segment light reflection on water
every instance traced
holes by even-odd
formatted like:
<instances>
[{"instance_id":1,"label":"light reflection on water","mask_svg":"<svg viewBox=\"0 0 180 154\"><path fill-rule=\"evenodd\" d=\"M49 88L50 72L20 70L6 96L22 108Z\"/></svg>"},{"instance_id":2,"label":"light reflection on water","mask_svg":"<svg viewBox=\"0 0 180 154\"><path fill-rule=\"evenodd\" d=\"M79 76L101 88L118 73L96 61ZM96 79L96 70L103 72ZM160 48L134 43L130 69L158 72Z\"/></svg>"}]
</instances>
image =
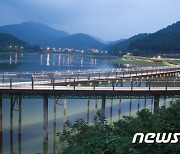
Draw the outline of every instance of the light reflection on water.
<instances>
[{"instance_id":1,"label":"light reflection on water","mask_svg":"<svg viewBox=\"0 0 180 154\"><path fill-rule=\"evenodd\" d=\"M10 131L10 105L11 99L7 98L2 98L3 120L2 124L3 128L2 147L2 152L6 154L11 152L20 153L32 154L33 153L43 153L43 148L48 149L48 153L57 153L60 149L60 145L57 138L56 133L63 129L64 122L64 118L68 120L73 121L79 118L82 118L91 123L92 122L97 110L101 110L102 99L66 99L66 114L64 115L63 99L59 99L56 108L56 112L54 112L54 99L50 98L48 100L48 144L47 148L43 142L43 137L45 133L43 129L43 99L39 98L22 98L22 113L21 134L19 137L18 132L19 125L18 121L19 115L19 110L13 110L13 132ZM144 98L139 99L122 99L120 102L120 99L106 99L105 112L106 117L109 123L119 120L124 115L130 115L134 116L138 109L138 101L139 103L139 110L145 107L153 112L152 99L147 98L145 102ZM162 106L165 100L160 99L160 106ZM18 109L18 104L15 104L15 109ZM169 99L167 101L167 106ZM146 101L146 106L144 105Z\"/></svg>"},{"instance_id":2,"label":"light reflection on water","mask_svg":"<svg viewBox=\"0 0 180 154\"><path fill-rule=\"evenodd\" d=\"M64 54L52 53L26 53L22 54L18 53L0 53L0 72L24 71L47 71L70 70L87 69L112 68L115 66L106 62L107 58L103 57L89 56Z\"/></svg>"}]
</instances>

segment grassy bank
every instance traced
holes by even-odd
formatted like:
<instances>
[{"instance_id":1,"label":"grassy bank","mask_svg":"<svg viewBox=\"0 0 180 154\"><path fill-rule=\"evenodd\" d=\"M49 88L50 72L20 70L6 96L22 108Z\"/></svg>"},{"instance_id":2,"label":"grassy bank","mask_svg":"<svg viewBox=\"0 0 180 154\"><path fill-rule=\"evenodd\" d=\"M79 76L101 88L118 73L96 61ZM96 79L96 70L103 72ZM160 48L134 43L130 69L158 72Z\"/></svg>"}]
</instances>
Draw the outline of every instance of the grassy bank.
<instances>
[{"instance_id":1,"label":"grassy bank","mask_svg":"<svg viewBox=\"0 0 180 154\"><path fill-rule=\"evenodd\" d=\"M127 64L132 65L147 66L167 66L174 65L170 63L171 62L165 61L154 61L150 59L145 59L147 60L141 59L131 59L129 58L127 59L123 57L115 59L113 59L109 61L110 63L117 64Z\"/></svg>"}]
</instances>

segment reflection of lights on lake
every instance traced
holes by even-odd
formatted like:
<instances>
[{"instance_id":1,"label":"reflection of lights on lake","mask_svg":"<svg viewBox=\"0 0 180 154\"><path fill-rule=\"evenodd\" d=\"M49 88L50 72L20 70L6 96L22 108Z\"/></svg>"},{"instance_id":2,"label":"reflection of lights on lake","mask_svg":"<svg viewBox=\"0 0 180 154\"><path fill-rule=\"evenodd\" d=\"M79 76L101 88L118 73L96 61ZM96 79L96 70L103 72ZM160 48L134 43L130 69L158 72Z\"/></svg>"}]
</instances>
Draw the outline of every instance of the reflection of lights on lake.
<instances>
[{"instance_id":1,"label":"reflection of lights on lake","mask_svg":"<svg viewBox=\"0 0 180 154\"><path fill-rule=\"evenodd\" d=\"M42 58L43 58L41 53L40 58L40 63L42 66Z\"/></svg>"},{"instance_id":2,"label":"reflection of lights on lake","mask_svg":"<svg viewBox=\"0 0 180 154\"><path fill-rule=\"evenodd\" d=\"M61 56L59 54L58 59L58 66L60 66L60 65L61 61L60 63L61 59Z\"/></svg>"},{"instance_id":3,"label":"reflection of lights on lake","mask_svg":"<svg viewBox=\"0 0 180 154\"><path fill-rule=\"evenodd\" d=\"M55 64L55 55L54 53L53 62L53 67Z\"/></svg>"},{"instance_id":4,"label":"reflection of lights on lake","mask_svg":"<svg viewBox=\"0 0 180 154\"><path fill-rule=\"evenodd\" d=\"M49 60L50 62L49 54L47 54L46 65L49 66L50 65Z\"/></svg>"},{"instance_id":5,"label":"reflection of lights on lake","mask_svg":"<svg viewBox=\"0 0 180 154\"><path fill-rule=\"evenodd\" d=\"M19 54L15 53L15 64L17 64L18 55Z\"/></svg>"},{"instance_id":6,"label":"reflection of lights on lake","mask_svg":"<svg viewBox=\"0 0 180 154\"><path fill-rule=\"evenodd\" d=\"M83 66L83 57L81 60L81 66Z\"/></svg>"},{"instance_id":7,"label":"reflection of lights on lake","mask_svg":"<svg viewBox=\"0 0 180 154\"><path fill-rule=\"evenodd\" d=\"M12 56L10 54L10 60L9 58L10 62L9 62L11 65L12 61Z\"/></svg>"}]
</instances>

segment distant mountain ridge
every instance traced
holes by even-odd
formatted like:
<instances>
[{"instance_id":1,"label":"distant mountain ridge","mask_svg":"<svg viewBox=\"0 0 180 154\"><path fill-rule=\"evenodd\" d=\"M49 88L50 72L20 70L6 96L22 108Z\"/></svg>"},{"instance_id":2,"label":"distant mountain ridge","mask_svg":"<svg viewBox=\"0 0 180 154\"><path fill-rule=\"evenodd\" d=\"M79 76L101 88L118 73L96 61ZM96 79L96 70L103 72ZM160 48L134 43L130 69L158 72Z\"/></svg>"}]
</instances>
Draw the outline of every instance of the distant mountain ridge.
<instances>
[{"instance_id":1,"label":"distant mountain ridge","mask_svg":"<svg viewBox=\"0 0 180 154\"><path fill-rule=\"evenodd\" d=\"M66 48L70 47L68 48L79 49L93 49L91 48L100 49L102 48L106 45L102 43L91 37L87 35L82 33L77 33L79 34L75 34L64 37L53 43L53 46L58 47Z\"/></svg>"},{"instance_id":2,"label":"distant mountain ridge","mask_svg":"<svg viewBox=\"0 0 180 154\"><path fill-rule=\"evenodd\" d=\"M126 52L131 52L136 55L151 55L173 53L180 53L180 23L179 21L175 23L166 27L154 33L146 34L140 34L132 37L128 39L113 46L109 47L108 51L115 55L118 55L118 52L121 51L125 53Z\"/></svg>"},{"instance_id":3,"label":"distant mountain ridge","mask_svg":"<svg viewBox=\"0 0 180 154\"><path fill-rule=\"evenodd\" d=\"M35 45L39 45L43 47L50 47L65 48L84 49L95 48L100 49L104 47L105 45L97 40L85 34L81 33L70 35L66 32L64 31L60 31L43 24L34 22L25 22L21 24L17 24L2 26L0 28L0 32L8 34L13 35L22 40L25 41L30 44Z\"/></svg>"},{"instance_id":4,"label":"distant mountain ridge","mask_svg":"<svg viewBox=\"0 0 180 154\"><path fill-rule=\"evenodd\" d=\"M32 22L25 22L21 24L14 24L5 26L1 26L0 28L0 32L9 34L13 35L22 40L25 41L30 44L35 45L47 46L51 44L51 42L57 40L61 38L69 35L68 33L63 31L59 31L48 26L40 23Z\"/></svg>"}]
</instances>

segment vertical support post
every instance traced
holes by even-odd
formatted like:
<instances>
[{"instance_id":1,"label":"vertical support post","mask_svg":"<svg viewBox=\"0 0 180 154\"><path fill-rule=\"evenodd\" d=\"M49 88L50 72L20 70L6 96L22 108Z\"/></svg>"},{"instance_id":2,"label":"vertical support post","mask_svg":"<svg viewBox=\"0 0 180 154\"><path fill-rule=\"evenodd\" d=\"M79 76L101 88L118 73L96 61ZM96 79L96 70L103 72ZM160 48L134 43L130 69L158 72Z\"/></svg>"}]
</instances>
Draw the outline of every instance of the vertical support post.
<instances>
[{"instance_id":1,"label":"vertical support post","mask_svg":"<svg viewBox=\"0 0 180 154\"><path fill-rule=\"evenodd\" d=\"M53 130L53 153L55 154L56 152L56 113L57 101L58 100L54 99L54 123L53 127L54 125Z\"/></svg>"},{"instance_id":2,"label":"vertical support post","mask_svg":"<svg viewBox=\"0 0 180 154\"><path fill-rule=\"evenodd\" d=\"M168 79L166 79L166 89L167 91L168 83Z\"/></svg>"},{"instance_id":3,"label":"vertical support post","mask_svg":"<svg viewBox=\"0 0 180 154\"><path fill-rule=\"evenodd\" d=\"M52 82L53 86L53 91L55 87L55 85L54 84L55 82L53 81L55 81L53 76Z\"/></svg>"},{"instance_id":4,"label":"vertical support post","mask_svg":"<svg viewBox=\"0 0 180 154\"><path fill-rule=\"evenodd\" d=\"M19 114L18 125L18 135L22 134L21 133L21 129L22 115L22 98L23 97L19 96L19 105L18 103L19 107L18 105Z\"/></svg>"},{"instance_id":5,"label":"vertical support post","mask_svg":"<svg viewBox=\"0 0 180 154\"><path fill-rule=\"evenodd\" d=\"M110 125L112 125L112 111L113 103L113 99L111 99L110 114Z\"/></svg>"},{"instance_id":6,"label":"vertical support post","mask_svg":"<svg viewBox=\"0 0 180 154\"><path fill-rule=\"evenodd\" d=\"M132 98L130 98L129 111L129 116L131 116L132 104Z\"/></svg>"},{"instance_id":7,"label":"vertical support post","mask_svg":"<svg viewBox=\"0 0 180 154\"><path fill-rule=\"evenodd\" d=\"M23 97L19 96L19 108L18 106L19 110L18 108L19 112L19 119L18 122L19 120L18 124L19 122L18 126L19 124L18 129L18 153L21 154L21 129L22 115L22 98Z\"/></svg>"},{"instance_id":8,"label":"vertical support post","mask_svg":"<svg viewBox=\"0 0 180 154\"><path fill-rule=\"evenodd\" d=\"M119 103L119 107L118 116L118 120L120 120L121 114L121 99L120 97Z\"/></svg>"},{"instance_id":9,"label":"vertical support post","mask_svg":"<svg viewBox=\"0 0 180 154\"><path fill-rule=\"evenodd\" d=\"M133 80L131 80L131 92L133 89Z\"/></svg>"},{"instance_id":10,"label":"vertical support post","mask_svg":"<svg viewBox=\"0 0 180 154\"><path fill-rule=\"evenodd\" d=\"M157 114L159 106L159 95L155 95L154 98L154 114Z\"/></svg>"},{"instance_id":11,"label":"vertical support post","mask_svg":"<svg viewBox=\"0 0 180 154\"><path fill-rule=\"evenodd\" d=\"M12 89L12 79L10 77L10 89Z\"/></svg>"},{"instance_id":12,"label":"vertical support post","mask_svg":"<svg viewBox=\"0 0 180 154\"><path fill-rule=\"evenodd\" d=\"M18 153L21 154L21 129L22 115L22 98L23 97L19 96L19 104L18 108L19 112L19 115L18 126L19 124L18 129Z\"/></svg>"},{"instance_id":13,"label":"vertical support post","mask_svg":"<svg viewBox=\"0 0 180 154\"><path fill-rule=\"evenodd\" d=\"M10 107L10 153L13 154L13 96L11 96Z\"/></svg>"},{"instance_id":14,"label":"vertical support post","mask_svg":"<svg viewBox=\"0 0 180 154\"><path fill-rule=\"evenodd\" d=\"M116 70L116 77L117 79L118 72Z\"/></svg>"},{"instance_id":15,"label":"vertical support post","mask_svg":"<svg viewBox=\"0 0 180 154\"><path fill-rule=\"evenodd\" d=\"M149 80L149 92L151 89L151 80Z\"/></svg>"},{"instance_id":16,"label":"vertical support post","mask_svg":"<svg viewBox=\"0 0 180 154\"><path fill-rule=\"evenodd\" d=\"M3 143L2 130L2 119L3 121L2 116L2 94L0 94L0 154L2 154L3 149L1 148L3 148L3 144L1 143Z\"/></svg>"},{"instance_id":17,"label":"vertical support post","mask_svg":"<svg viewBox=\"0 0 180 154\"><path fill-rule=\"evenodd\" d=\"M44 134L43 143L43 152L44 154L48 154L48 96L44 95L43 102L43 122L44 120L43 125Z\"/></svg>"},{"instance_id":18,"label":"vertical support post","mask_svg":"<svg viewBox=\"0 0 180 154\"><path fill-rule=\"evenodd\" d=\"M63 121L63 127L64 131L66 128L66 120L67 122L66 115L66 111L67 105L65 104L67 104L66 100L66 96L63 101L64 110Z\"/></svg>"},{"instance_id":19,"label":"vertical support post","mask_svg":"<svg viewBox=\"0 0 180 154\"><path fill-rule=\"evenodd\" d=\"M96 86L95 82L95 78L94 80L93 86L93 90L95 90L95 86Z\"/></svg>"},{"instance_id":20,"label":"vertical support post","mask_svg":"<svg viewBox=\"0 0 180 154\"><path fill-rule=\"evenodd\" d=\"M2 119L3 121L2 116L2 94L0 94L0 135L2 132Z\"/></svg>"},{"instance_id":21,"label":"vertical support post","mask_svg":"<svg viewBox=\"0 0 180 154\"><path fill-rule=\"evenodd\" d=\"M121 87L123 87L123 77L121 80Z\"/></svg>"},{"instance_id":22,"label":"vertical support post","mask_svg":"<svg viewBox=\"0 0 180 154\"><path fill-rule=\"evenodd\" d=\"M32 76L32 91L34 88L34 80Z\"/></svg>"},{"instance_id":23,"label":"vertical support post","mask_svg":"<svg viewBox=\"0 0 180 154\"><path fill-rule=\"evenodd\" d=\"M97 102L97 98L96 97L95 106L95 117L97 114L97 110L98 106Z\"/></svg>"},{"instance_id":24,"label":"vertical support post","mask_svg":"<svg viewBox=\"0 0 180 154\"><path fill-rule=\"evenodd\" d=\"M106 100L106 96L102 96L102 104L101 109L103 117L105 118L105 108Z\"/></svg>"},{"instance_id":25,"label":"vertical support post","mask_svg":"<svg viewBox=\"0 0 180 154\"><path fill-rule=\"evenodd\" d=\"M74 91L75 89L75 77L74 79Z\"/></svg>"},{"instance_id":26,"label":"vertical support post","mask_svg":"<svg viewBox=\"0 0 180 154\"><path fill-rule=\"evenodd\" d=\"M100 78L100 72L99 74L99 80Z\"/></svg>"},{"instance_id":27,"label":"vertical support post","mask_svg":"<svg viewBox=\"0 0 180 154\"><path fill-rule=\"evenodd\" d=\"M112 84L113 90L114 92L114 80L112 80Z\"/></svg>"},{"instance_id":28,"label":"vertical support post","mask_svg":"<svg viewBox=\"0 0 180 154\"><path fill-rule=\"evenodd\" d=\"M123 79L124 77L124 70L123 72Z\"/></svg>"},{"instance_id":29,"label":"vertical support post","mask_svg":"<svg viewBox=\"0 0 180 154\"><path fill-rule=\"evenodd\" d=\"M90 99L88 99L87 106L87 124L89 124L89 118L90 106Z\"/></svg>"}]
</instances>

